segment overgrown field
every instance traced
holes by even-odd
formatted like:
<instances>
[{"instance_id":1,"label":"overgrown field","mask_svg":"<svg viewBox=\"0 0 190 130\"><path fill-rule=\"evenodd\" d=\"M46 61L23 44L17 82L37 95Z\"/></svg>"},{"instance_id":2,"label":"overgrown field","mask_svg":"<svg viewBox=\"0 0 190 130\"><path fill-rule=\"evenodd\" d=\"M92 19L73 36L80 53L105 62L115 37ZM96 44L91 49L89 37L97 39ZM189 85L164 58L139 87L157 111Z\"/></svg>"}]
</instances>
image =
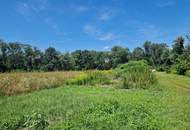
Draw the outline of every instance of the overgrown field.
<instances>
[{"instance_id":1,"label":"overgrown field","mask_svg":"<svg viewBox=\"0 0 190 130\"><path fill-rule=\"evenodd\" d=\"M181 76L167 74L165 73L155 73L158 80L158 84L155 84L153 88L145 89L120 89L113 87L104 87L94 86L92 82L85 82L84 78L75 78L75 80L67 81L68 84L57 88L47 89L19 95L11 96L0 96L0 129L7 129L14 130L12 129L33 128L35 129L46 127L46 129L64 130L72 129L79 130L77 129L106 130L116 129L125 130L127 129L132 130L161 130L159 129L167 130L188 130L190 126L190 78ZM97 82L105 83L102 80L97 80ZM39 126L34 128L35 124ZM77 81L83 81L82 83ZM112 85L113 83L108 83ZM79 83L80 85L75 85ZM90 79L95 77L88 78Z\"/></svg>"},{"instance_id":2,"label":"overgrown field","mask_svg":"<svg viewBox=\"0 0 190 130\"><path fill-rule=\"evenodd\" d=\"M35 90L39 90L45 88L50 88L55 87L62 84L68 79L73 78L81 73L82 72L68 71L65 72L39 72L21 73L17 72L13 73L0 73L0 94L7 95L11 95L26 92L30 92Z\"/></svg>"}]
</instances>

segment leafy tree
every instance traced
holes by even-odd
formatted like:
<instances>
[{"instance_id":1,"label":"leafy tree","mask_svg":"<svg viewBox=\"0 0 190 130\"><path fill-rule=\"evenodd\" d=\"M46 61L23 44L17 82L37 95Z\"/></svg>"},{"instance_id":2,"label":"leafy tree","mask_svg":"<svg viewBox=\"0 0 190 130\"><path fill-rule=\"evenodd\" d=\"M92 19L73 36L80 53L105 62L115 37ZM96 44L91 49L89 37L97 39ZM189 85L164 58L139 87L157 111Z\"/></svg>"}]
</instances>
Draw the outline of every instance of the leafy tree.
<instances>
[{"instance_id":1,"label":"leafy tree","mask_svg":"<svg viewBox=\"0 0 190 130\"><path fill-rule=\"evenodd\" d=\"M29 71L33 70L34 56L35 55L32 47L31 46L27 46L24 48L25 56L25 65L28 71Z\"/></svg>"},{"instance_id":2,"label":"leafy tree","mask_svg":"<svg viewBox=\"0 0 190 130\"><path fill-rule=\"evenodd\" d=\"M25 66L24 63L24 53L22 47L23 45L19 43L15 42L11 43L9 43L8 48L8 53L7 51L8 57L8 59L7 63L8 61L7 65L9 69L10 68L12 70L22 70L26 69L23 67Z\"/></svg>"},{"instance_id":3,"label":"leafy tree","mask_svg":"<svg viewBox=\"0 0 190 130\"><path fill-rule=\"evenodd\" d=\"M120 46L115 46L109 51L104 52L98 51L81 50L77 50L71 53L62 53L58 52L55 48L50 47L43 52L36 48L29 45L22 44L17 42L12 42L8 43L4 41L0 40L0 72L4 72L14 70L38 71L41 70L47 71L66 70L79 70L98 69L102 69L100 70L115 68L119 64L125 63L131 60L147 60L148 64L160 70L166 70L172 66L179 64L178 69L184 69L185 71L178 70L180 72L184 72L190 68L190 35L188 35L186 40L189 40L189 44L184 47L184 37L178 37L174 42L173 48L169 49L166 44L162 43L153 43L150 41L146 41L143 46L143 48L139 47L135 48L131 54L129 48L124 48Z\"/></svg>"},{"instance_id":4,"label":"leafy tree","mask_svg":"<svg viewBox=\"0 0 190 130\"><path fill-rule=\"evenodd\" d=\"M86 50L82 51L83 50L76 50L78 51L74 51L72 54L75 64L75 69L77 70L81 70L94 69L95 64L94 63L94 53L95 55L94 51L90 51Z\"/></svg>"},{"instance_id":5,"label":"leafy tree","mask_svg":"<svg viewBox=\"0 0 190 130\"><path fill-rule=\"evenodd\" d=\"M96 52L95 57L94 55L95 69L104 70L110 69L112 66L110 58L111 60L111 56L109 52Z\"/></svg>"},{"instance_id":6,"label":"leafy tree","mask_svg":"<svg viewBox=\"0 0 190 130\"><path fill-rule=\"evenodd\" d=\"M6 67L7 61L7 56L8 46L4 41L0 40L0 72L5 72L7 69L7 65Z\"/></svg>"},{"instance_id":7,"label":"leafy tree","mask_svg":"<svg viewBox=\"0 0 190 130\"><path fill-rule=\"evenodd\" d=\"M130 52L128 48L124 48L119 46L114 46L111 50L111 55L112 59L111 57L112 65L113 69L114 68L119 64L125 63L129 61L129 58Z\"/></svg>"},{"instance_id":8,"label":"leafy tree","mask_svg":"<svg viewBox=\"0 0 190 130\"><path fill-rule=\"evenodd\" d=\"M51 47L49 47L49 48L45 50L44 59L43 57L44 61L43 59L44 65L42 68L42 70L48 71L52 71L59 70L60 66L59 58L59 54L56 50L55 48Z\"/></svg>"},{"instance_id":9,"label":"leafy tree","mask_svg":"<svg viewBox=\"0 0 190 130\"><path fill-rule=\"evenodd\" d=\"M144 59L144 50L142 48L138 47L134 49L131 55L131 59L134 60L138 60L136 61Z\"/></svg>"},{"instance_id":10,"label":"leafy tree","mask_svg":"<svg viewBox=\"0 0 190 130\"><path fill-rule=\"evenodd\" d=\"M146 60L147 60L150 65L157 68L158 67L162 66L163 65L165 66L170 65L170 56L169 56L170 54L169 49L168 49L166 44L162 43L160 44L154 43L150 43L152 42L148 41L144 43L145 59Z\"/></svg>"},{"instance_id":11,"label":"leafy tree","mask_svg":"<svg viewBox=\"0 0 190 130\"><path fill-rule=\"evenodd\" d=\"M40 50L35 47L34 46L33 52L34 50L34 56L33 69L36 70L40 70L40 69L43 64L44 55Z\"/></svg>"},{"instance_id":12,"label":"leafy tree","mask_svg":"<svg viewBox=\"0 0 190 130\"><path fill-rule=\"evenodd\" d=\"M64 70L73 70L74 68L74 61L70 54L69 53L65 53L65 54L60 55L59 59L61 66L61 68L59 69Z\"/></svg>"},{"instance_id":13,"label":"leafy tree","mask_svg":"<svg viewBox=\"0 0 190 130\"><path fill-rule=\"evenodd\" d=\"M182 55L184 51L184 38L180 36L179 38L178 36L176 40L174 40L173 51L172 49L173 55L173 60L176 61L176 59L180 56L178 55Z\"/></svg>"}]
</instances>

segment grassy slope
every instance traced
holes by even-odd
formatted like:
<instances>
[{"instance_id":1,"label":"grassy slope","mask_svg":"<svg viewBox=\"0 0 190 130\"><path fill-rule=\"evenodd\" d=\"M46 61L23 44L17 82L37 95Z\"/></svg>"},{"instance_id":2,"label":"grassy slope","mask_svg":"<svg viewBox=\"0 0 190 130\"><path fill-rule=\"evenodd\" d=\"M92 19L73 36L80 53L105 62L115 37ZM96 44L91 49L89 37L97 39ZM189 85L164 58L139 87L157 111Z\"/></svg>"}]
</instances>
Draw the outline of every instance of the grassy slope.
<instances>
[{"instance_id":1,"label":"grassy slope","mask_svg":"<svg viewBox=\"0 0 190 130\"><path fill-rule=\"evenodd\" d=\"M79 129L133 129L142 128L147 129L147 128L170 129L175 129L177 130L182 129L186 129L190 128L189 121L190 123L190 78L187 78L174 75L170 75L162 73L158 73L157 75L159 79L159 86L164 88L164 90L127 90L108 88L92 88L73 86L67 87L63 87L35 92L29 94L25 94L17 96L7 97L0 97L0 121L5 122L11 119L16 119L25 114L29 114L33 111L37 111L43 113L47 116L50 123L49 129L55 128L70 129L68 128Z\"/></svg>"}]
</instances>

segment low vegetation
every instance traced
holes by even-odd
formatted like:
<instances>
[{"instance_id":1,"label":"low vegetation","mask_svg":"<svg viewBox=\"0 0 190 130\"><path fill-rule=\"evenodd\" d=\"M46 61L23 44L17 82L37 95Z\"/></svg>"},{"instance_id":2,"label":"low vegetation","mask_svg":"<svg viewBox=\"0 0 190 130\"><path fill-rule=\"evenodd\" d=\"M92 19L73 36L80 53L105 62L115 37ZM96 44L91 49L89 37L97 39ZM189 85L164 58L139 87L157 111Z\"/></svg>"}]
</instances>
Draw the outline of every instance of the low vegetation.
<instances>
[{"instance_id":1,"label":"low vegetation","mask_svg":"<svg viewBox=\"0 0 190 130\"><path fill-rule=\"evenodd\" d=\"M79 71L57 72L39 72L21 73L17 72L13 73L6 73L0 74L0 93L3 95L12 95L26 92L30 92L46 88L54 88L61 85L65 84L66 85L73 85L100 86L104 87L108 86L110 87L135 88L141 88L145 89L146 88L151 87L152 84L156 83L156 79L154 75L151 71L147 64L143 61L132 61L126 64L120 65L115 69L113 70L100 71L96 70L88 71L83 71L79 72Z\"/></svg>"},{"instance_id":2,"label":"low vegetation","mask_svg":"<svg viewBox=\"0 0 190 130\"><path fill-rule=\"evenodd\" d=\"M112 76L112 71L110 70L108 71L86 71L77 76L73 78L68 79L65 83L67 85L88 85L88 86L90 85L93 86L91 85L95 86L100 85L98 86L103 85L108 85L112 84L113 74Z\"/></svg>"},{"instance_id":3,"label":"low vegetation","mask_svg":"<svg viewBox=\"0 0 190 130\"><path fill-rule=\"evenodd\" d=\"M189 104L190 99L189 95L190 89L190 79L180 76L162 73L156 73L158 80L158 84L154 86L161 89L127 89L105 88L86 86L70 85L52 89L47 89L26 94L11 96L0 96L0 129L5 130L11 130L19 128L24 129L33 129L37 130L38 128L43 129L43 128L51 130L54 129L61 129L65 130L72 129L101 129L99 130L108 129L129 129L134 130L143 129L169 129L176 130L189 128L190 117Z\"/></svg>"},{"instance_id":4,"label":"low vegetation","mask_svg":"<svg viewBox=\"0 0 190 130\"><path fill-rule=\"evenodd\" d=\"M69 72L38 72L22 73L18 72L12 73L4 73L0 74L0 93L4 95L11 95L25 92L29 92L46 88L51 88L56 87L65 83L66 79L74 78L75 77L81 73L82 72L71 71L67 71Z\"/></svg>"},{"instance_id":5,"label":"low vegetation","mask_svg":"<svg viewBox=\"0 0 190 130\"><path fill-rule=\"evenodd\" d=\"M123 84L119 85L123 88L141 88L145 89L150 87L154 84L156 83L156 78L155 76L148 65L144 62L146 61L130 61L129 63L120 65L115 69L115 73L118 78L121 78L121 81L119 81Z\"/></svg>"}]
</instances>

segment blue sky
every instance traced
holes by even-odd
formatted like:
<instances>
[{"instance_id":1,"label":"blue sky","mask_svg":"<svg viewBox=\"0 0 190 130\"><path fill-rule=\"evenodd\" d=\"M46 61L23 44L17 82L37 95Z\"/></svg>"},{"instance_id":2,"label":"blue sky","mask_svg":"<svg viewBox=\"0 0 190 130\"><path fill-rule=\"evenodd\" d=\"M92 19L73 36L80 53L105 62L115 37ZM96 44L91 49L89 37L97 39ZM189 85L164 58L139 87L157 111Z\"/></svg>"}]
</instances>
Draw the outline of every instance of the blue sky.
<instances>
[{"instance_id":1,"label":"blue sky","mask_svg":"<svg viewBox=\"0 0 190 130\"><path fill-rule=\"evenodd\" d=\"M177 35L184 35L190 32L190 15L189 10L190 0L0 0L0 39L7 41L17 41L33 45L41 49L44 49L50 46L54 47L60 51L72 51L78 49L108 50L115 45L119 45L133 49L134 47L141 46L146 40L150 40L154 42L165 42L170 46Z\"/></svg>"}]
</instances>

